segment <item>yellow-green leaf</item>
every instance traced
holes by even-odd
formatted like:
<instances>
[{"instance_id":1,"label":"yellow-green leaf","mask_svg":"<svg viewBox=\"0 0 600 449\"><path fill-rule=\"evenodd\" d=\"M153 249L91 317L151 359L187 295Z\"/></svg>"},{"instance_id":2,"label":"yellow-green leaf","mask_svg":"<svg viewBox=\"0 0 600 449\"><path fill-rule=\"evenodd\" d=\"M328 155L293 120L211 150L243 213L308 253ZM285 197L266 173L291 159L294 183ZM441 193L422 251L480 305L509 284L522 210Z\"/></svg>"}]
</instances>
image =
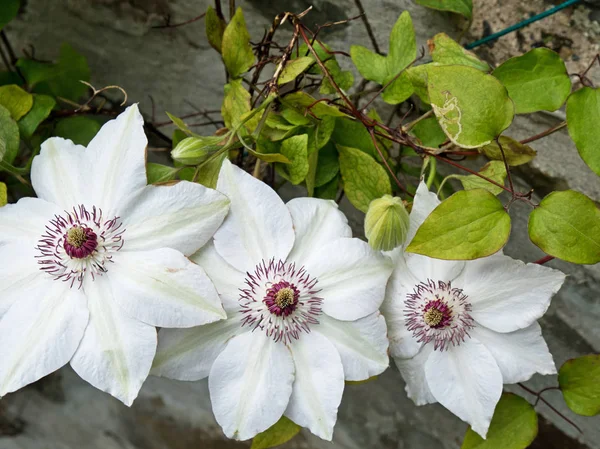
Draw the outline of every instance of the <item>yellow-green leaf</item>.
<instances>
[{"instance_id":1,"label":"yellow-green leaf","mask_svg":"<svg viewBox=\"0 0 600 449\"><path fill-rule=\"evenodd\" d=\"M308 57L301 57L288 61L284 67L280 75L278 80L278 84L281 85L294 80L302 73L307 70L310 65L314 63L314 58Z\"/></svg>"},{"instance_id":2,"label":"yellow-green leaf","mask_svg":"<svg viewBox=\"0 0 600 449\"><path fill-rule=\"evenodd\" d=\"M406 251L435 258L449 260L471 260L491 255L501 249L506 243L510 233L511 221L501 202L489 191L481 189L460 191L454 194L437 206L418 229L416 234Z\"/></svg>"},{"instance_id":3,"label":"yellow-green leaf","mask_svg":"<svg viewBox=\"0 0 600 449\"><path fill-rule=\"evenodd\" d=\"M52 97L40 94L33 94L33 105L29 112L21 118L18 122L19 129L22 137L27 138L31 137L38 127L50 114L56 103Z\"/></svg>"},{"instance_id":4,"label":"yellow-green leaf","mask_svg":"<svg viewBox=\"0 0 600 449\"><path fill-rule=\"evenodd\" d=\"M227 25L225 21L218 16L215 10L212 6L209 6L206 13L204 20L205 20L205 27L206 35L210 45L217 51L221 54L222 48L222 41L224 32Z\"/></svg>"},{"instance_id":5,"label":"yellow-green leaf","mask_svg":"<svg viewBox=\"0 0 600 449\"><path fill-rule=\"evenodd\" d=\"M571 410L580 415L587 416L594 416L600 414L600 355L589 355L569 360L563 364L559 371L559 382L560 388L564 396L565 401Z\"/></svg>"},{"instance_id":6,"label":"yellow-green leaf","mask_svg":"<svg viewBox=\"0 0 600 449\"><path fill-rule=\"evenodd\" d=\"M152 184L170 181L175 179L177 173L179 169L172 167L160 164L148 162L146 168L147 180L148 184Z\"/></svg>"},{"instance_id":7,"label":"yellow-green leaf","mask_svg":"<svg viewBox=\"0 0 600 449\"><path fill-rule=\"evenodd\" d=\"M230 76L235 79L239 77L249 69L254 63L254 56L250 42L250 36L247 29L242 9L238 7L237 11L225 29L222 39L222 54L225 65Z\"/></svg>"},{"instance_id":8,"label":"yellow-green leaf","mask_svg":"<svg viewBox=\"0 0 600 449\"><path fill-rule=\"evenodd\" d=\"M318 102L315 98L302 91L298 91L284 96L281 100L286 105L296 108L299 112L304 113L310 108L310 112L319 118L329 115L332 116L337 116L341 117L346 115L337 108L329 105L323 101Z\"/></svg>"},{"instance_id":9,"label":"yellow-green leaf","mask_svg":"<svg viewBox=\"0 0 600 449\"><path fill-rule=\"evenodd\" d=\"M455 178L459 179L465 190L471 190L479 188L487 190L494 195L498 195L505 190L476 175L455 175ZM504 185L504 181L507 175L506 169L504 163L500 161L489 161L479 172L480 174L496 182L501 185Z\"/></svg>"},{"instance_id":10,"label":"yellow-green leaf","mask_svg":"<svg viewBox=\"0 0 600 449\"><path fill-rule=\"evenodd\" d=\"M16 17L17 13L18 13L20 1L18 0L2 0L0 7L0 31L7 24Z\"/></svg>"},{"instance_id":11,"label":"yellow-green leaf","mask_svg":"<svg viewBox=\"0 0 600 449\"><path fill-rule=\"evenodd\" d=\"M492 141L478 150L490 159L494 160L503 161L502 152L503 150L508 165L513 166L521 165L529 162L537 155L536 151L527 145L521 143L510 137L504 136L500 136L499 141L502 146L502 151L500 149L496 141Z\"/></svg>"},{"instance_id":12,"label":"yellow-green leaf","mask_svg":"<svg viewBox=\"0 0 600 449\"><path fill-rule=\"evenodd\" d=\"M225 94L222 106L221 111L226 127L231 130L235 129L242 121L245 114L249 113L251 109L251 97L249 92L244 88L240 79L233 80L224 86ZM255 128L260 117L257 115L244 124L244 128L251 132Z\"/></svg>"},{"instance_id":13,"label":"yellow-green leaf","mask_svg":"<svg viewBox=\"0 0 600 449\"><path fill-rule=\"evenodd\" d=\"M581 157L584 161L596 174L600 176L600 88L594 89L588 87L584 87L571 95L567 101L567 106L566 110L567 118L567 123L569 134L573 140Z\"/></svg>"},{"instance_id":14,"label":"yellow-green leaf","mask_svg":"<svg viewBox=\"0 0 600 449\"><path fill-rule=\"evenodd\" d=\"M301 427L296 424L292 421L284 416L280 420L266 431L262 432L255 436L252 442L251 449L269 449L280 445L290 440L299 433Z\"/></svg>"},{"instance_id":15,"label":"yellow-green leaf","mask_svg":"<svg viewBox=\"0 0 600 449\"><path fill-rule=\"evenodd\" d=\"M416 0L417 4L428 7L433 9L452 12L462 15L468 19L472 19L472 11L473 9L472 0Z\"/></svg>"},{"instance_id":16,"label":"yellow-green leaf","mask_svg":"<svg viewBox=\"0 0 600 449\"><path fill-rule=\"evenodd\" d=\"M71 117L64 118L58 121L54 130L54 134L57 136L72 140L75 143L80 145L87 146L88 144L101 128L100 124L92 118L84 116L73 116Z\"/></svg>"},{"instance_id":17,"label":"yellow-green leaf","mask_svg":"<svg viewBox=\"0 0 600 449\"><path fill-rule=\"evenodd\" d=\"M14 160L18 152L20 143L19 130L16 122L11 116L10 111L0 104L0 161L4 161L11 164Z\"/></svg>"},{"instance_id":18,"label":"yellow-green leaf","mask_svg":"<svg viewBox=\"0 0 600 449\"><path fill-rule=\"evenodd\" d=\"M352 45L350 49L350 54L353 62L362 76L366 79L376 82L380 84L384 84L385 80L388 76L388 71L386 57L378 54L362 46L356 45Z\"/></svg>"},{"instance_id":19,"label":"yellow-green leaf","mask_svg":"<svg viewBox=\"0 0 600 449\"><path fill-rule=\"evenodd\" d=\"M530 214L528 228L530 238L532 242L549 255L577 264L594 264L600 262L600 210L590 198L578 192L571 190L553 192L544 198L536 209Z\"/></svg>"},{"instance_id":20,"label":"yellow-green leaf","mask_svg":"<svg viewBox=\"0 0 600 449\"><path fill-rule=\"evenodd\" d=\"M391 184L387 173L384 168L365 152L355 148L337 145L341 175L344 183L344 188L346 195L352 204L358 209L366 213L371 201L380 197L386 194L391 195Z\"/></svg>"},{"instance_id":21,"label":"yellow-green leaf","mask_svg":"<svg viewBox=\"0 0 600 449\"><path fill-rule=\"evenodd\" d=\"M510 393L504 393L497 405L485 440L470 428L467 431L461 449L525 449L532 443L538 433L538 422L537 415L532 405L528 403L525 399Z\"/></svg>"},{"instance_id":22,"label":"yellow-green leaf","mask_svg":"<svg viewBox=\"0 0 600 449\"><path fill-rule=\"evenodd\" d=\"M33 107L33 96L18 86L13 84L12 85L0 86L0 104L10 111L12 118L17 121L26 114Z\"/></svg>"},{"instance_id":23,"label":"yellow-green leaf","mask_svg":"<svg viewBox=\"0 0 600 449\"><path fill-rule=\"evenodd\" d=\"M8 200L7 197L7 185L2 182L0 182L0 207L2 207L6 205Z\"/></svg>"},{"instance_id":24,"label":"yellow-green leaf","mask_svg":"<svg viewBox=\"0 0 600 449\"><path fill-rule=\"evenodd\" d=\"M278 165L276 167L281 175L287 179L293 184L299 184L306 178L309 169L308 158L308 134L301 134L301 135L290 137L282 142L280 151L282 155L286 157L290 162L289 164L284 166Z\"/></svg>"},{"instance_id":25,"label":"yellow-green leaf","mask_svg":"<svg viewBox=\"0 0 600 449\"><path fill-rule=\"evenodd\" d=\"M427 41L431 56L434 62L445 65L463 65L470 66L485 72L490 72L490 67L486 62L482 61L472 52L467 50L451 38L446 33L439 33L431 39Z\"/></svg>"}]
</instances>

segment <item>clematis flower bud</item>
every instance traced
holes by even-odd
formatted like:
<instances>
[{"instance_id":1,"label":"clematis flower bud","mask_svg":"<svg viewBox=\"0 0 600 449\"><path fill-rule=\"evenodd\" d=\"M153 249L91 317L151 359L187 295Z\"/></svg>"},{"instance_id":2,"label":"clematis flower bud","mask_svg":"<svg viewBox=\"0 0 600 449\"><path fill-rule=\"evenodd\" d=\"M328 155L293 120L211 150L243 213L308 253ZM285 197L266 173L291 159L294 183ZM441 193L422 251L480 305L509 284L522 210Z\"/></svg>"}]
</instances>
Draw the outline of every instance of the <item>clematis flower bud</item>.
<instances>
[{"instance_id":1,"label":"clematis flower bud","mask_svg":"<svg viewBox=\"0 0 600 449\"><path fill-rule=\"evenodd\" d=\"M384 196L371 202L368 209L365 220L365 234L370 245L376 250L389 251L403 244L406 238L409 226L409 215L405 208L401 199L397 197L393 197L389 195Z\"/></svg>"},{"instance_id":2,"label":"clematis flower bud","mask_svg":"<svg viewBox=\"0 0 600 449\"><path fill-rule=\"evenodd\" d=\"M174 160L185 165L195 165L199 164L208 158L213 153L222 147L221 145L223 140L223 136L209 136L207 137L201 136L195 137L188 137L180 141L172 151L171 155Z\"/></svg>"}]
</instances>

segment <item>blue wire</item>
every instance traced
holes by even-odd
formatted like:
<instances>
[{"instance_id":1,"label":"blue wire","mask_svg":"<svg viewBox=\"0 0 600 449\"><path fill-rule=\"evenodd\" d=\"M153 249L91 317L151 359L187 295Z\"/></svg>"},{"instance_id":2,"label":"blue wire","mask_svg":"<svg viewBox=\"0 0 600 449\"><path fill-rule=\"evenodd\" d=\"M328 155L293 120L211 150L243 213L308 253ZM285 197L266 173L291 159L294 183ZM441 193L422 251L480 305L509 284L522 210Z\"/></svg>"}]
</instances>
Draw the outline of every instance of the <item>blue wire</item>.
<instances>
[{"instance_id":1,"label":"blue wire","mask_svg":"<svg viewBox=\"0 0 600 449\"><path fill-rule=\"evenodd\" d=\"M537 21L554 14L559 11L580 2L582 0L567 0L561 4L516 24L509 27L499 32L490 35L469 44L464 47L467 49L472 49L486 43L497 39L500 37L517 30Z\"/></svg>"}]
</instances>

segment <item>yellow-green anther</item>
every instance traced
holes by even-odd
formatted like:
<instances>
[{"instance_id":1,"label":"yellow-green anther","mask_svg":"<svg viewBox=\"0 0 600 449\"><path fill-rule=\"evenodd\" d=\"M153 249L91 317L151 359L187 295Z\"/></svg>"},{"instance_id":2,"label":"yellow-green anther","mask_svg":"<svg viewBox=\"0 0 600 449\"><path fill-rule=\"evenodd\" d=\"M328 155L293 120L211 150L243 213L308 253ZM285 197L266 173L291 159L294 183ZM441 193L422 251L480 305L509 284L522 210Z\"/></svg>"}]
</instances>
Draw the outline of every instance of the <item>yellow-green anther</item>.
<instances>
[{"instance_id":1,"label":"yellow-green anther","mask_svg":"<svg viewBox=\"0 0 600 449\"><path fill-rule=\"evenodd\" d=\"M370 245L376 250L389 251L403 244L407 236L409 225L409 215L405 208L401 199L397 197L393 197L389 195L384 196L371 202L368 209L365 220L365 234Z\"/></svg>"}]
</instances>

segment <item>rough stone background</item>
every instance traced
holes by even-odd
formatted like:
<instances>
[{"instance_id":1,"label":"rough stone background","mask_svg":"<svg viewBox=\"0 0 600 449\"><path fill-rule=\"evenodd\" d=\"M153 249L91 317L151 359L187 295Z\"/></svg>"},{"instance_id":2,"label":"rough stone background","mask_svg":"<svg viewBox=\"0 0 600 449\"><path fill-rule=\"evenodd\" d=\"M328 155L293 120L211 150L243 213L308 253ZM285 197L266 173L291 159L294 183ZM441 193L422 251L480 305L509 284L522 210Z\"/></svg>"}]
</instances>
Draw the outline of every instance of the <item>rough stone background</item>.
<instances>
[{"instance_id":1,"label":"rough stone background","mask_svg":"<svg viewBox=\"0 0 600 449\"><path fill-rule=\"evenodd\" d=\"M212 110L220 107L224 75L219 56L207 45L202 21L174 29L151 29L170 15L174 24L195 17L206 9L208 0L22 0L23 6L18 18L6 30L17 50L33 45L37 59L55 59L61 42L67 41L89 58L94 85L119 84L126 89L132 101L138 101L149 118L151 114L150 94L156 103L157 120L167 119L157 113L166 110L182 115L194 111L191 105ZM249 447L249 444L225 440L211 413L206 382L185 383L150 377L132 408L82 382L73 371L67 368L0 401L0 449L224 449ZM405 395L403 381L394 367L368 384L347 386L332 445L305 432L284 447L289 448L321 448L458 449L467 426L438 404L416 408ZM600 266L583 267L554 262L549 265L562 269L571 275L541 324L558 366L571 357L600 351ZM541 43L553 47L567 59L570 71L580 70L598 49L599 12L586 6L565 10L551 20L497 42L494 48L484 47L477 51L493 65ZM600 202L600 181L579 158L565 130L532 144L539 154L531 166L514 173L521 188L536 188L537 200L551 190L574 188ZM380 47L387 49L387 37L397 15L409 9L416 28L418 44L425 45L426 39L441 30L457 38L462 23L454 16L422 8L409 0L362 0ZM569 413L559 393L550 391L545 397L584 430L582 435L544 405L537 405L540 416L540 435L532 447L548 449L600 448L600 418L582 418ZM358 11L354 0L249 0L241 1L252 36L258 40L274 15L283 10L300 11L313 4L309 22L322 23L356 15ZM509 0L497 1L475 0L475 25L466 36L470 41L552 6L552 2ZM534 261L543 254L527 240L526 231L528 208L516 206L512 209L514 233L505 252L526 261ZM347 51L352 43L370 45L364 23L357 21L330 31L325 38L334 48ZM562 118L560 113L518 117L507 134L521 139L555 125ZM361 216L346 202L342 203L357 233L361 233ZM537 376L527 384L534 389L556 385L556 378ZM280 192L285 198L298 193L288 187ZM519 387L509 387L512 391L525 394ZM600 69L596 69L594 79L599 80Z\"/></svg>"}]
</instances>

